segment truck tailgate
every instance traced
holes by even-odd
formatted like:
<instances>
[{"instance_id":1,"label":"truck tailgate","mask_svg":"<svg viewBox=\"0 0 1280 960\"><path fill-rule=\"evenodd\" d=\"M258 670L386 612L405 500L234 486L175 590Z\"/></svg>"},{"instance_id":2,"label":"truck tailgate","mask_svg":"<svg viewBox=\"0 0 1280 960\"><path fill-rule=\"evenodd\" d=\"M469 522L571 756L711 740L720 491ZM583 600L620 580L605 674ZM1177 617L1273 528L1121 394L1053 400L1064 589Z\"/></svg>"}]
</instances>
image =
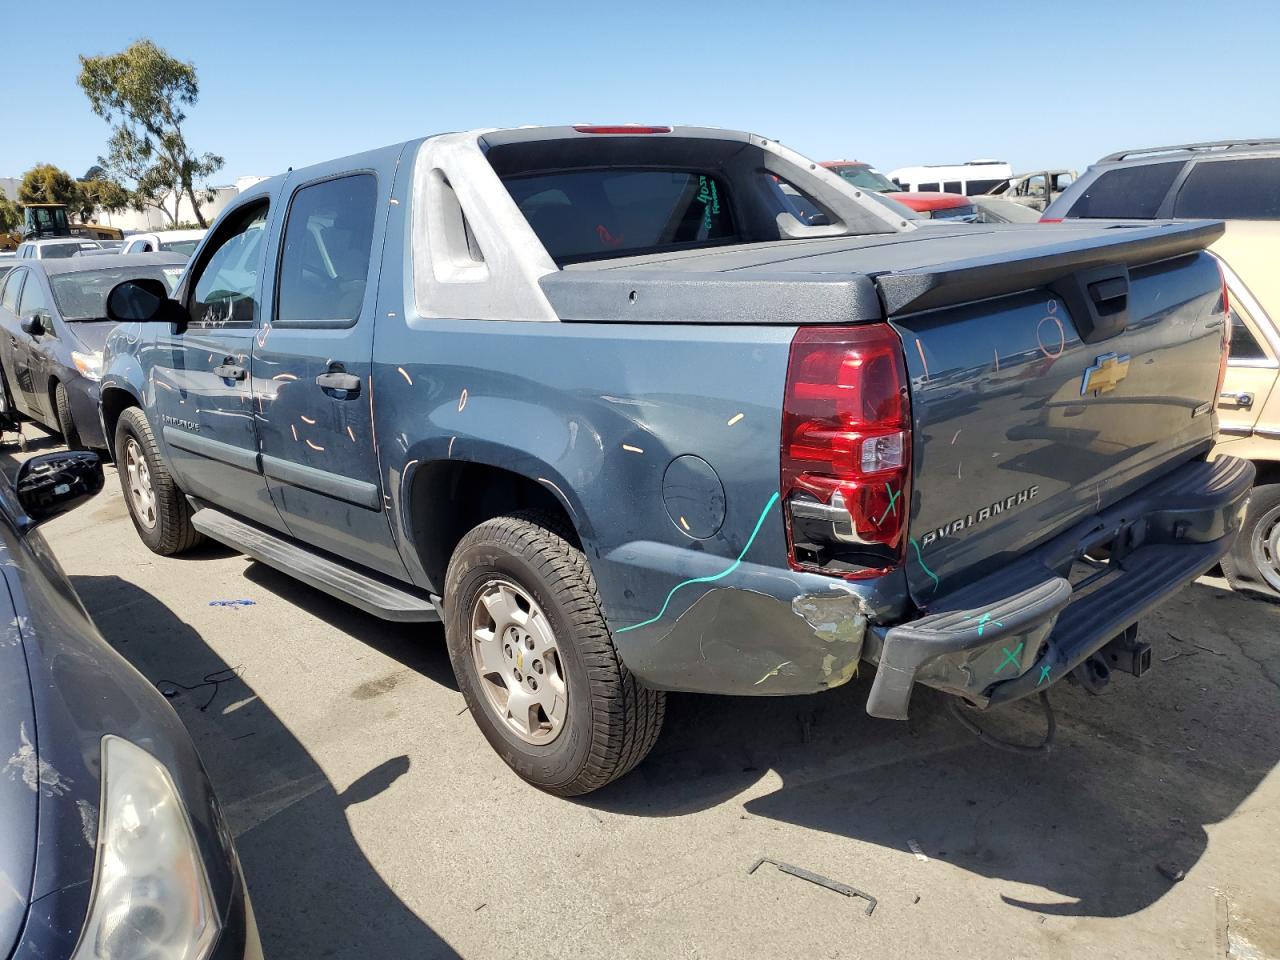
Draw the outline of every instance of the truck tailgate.
<instances>
[{"instance_id":1,"label":"truck tailgate","mask_svg":"<svg viewBox=\"0 0 1280 960\"><path fill-rule=\"evenodd\" d=\"M586 262L542 279L542 287L563 320L612 323L829 324L889 321L901 336L909 376L914 426L907 568L912 597L919 604L982 575L1211 447L1215 427L1213 403L1224 329L1218 267L1203 249L1223 232L1222 223L1158 223L1136 227L1076 221L1059 225L928 226L906 234L782 241Z\"/></svg>"},{"instance_id":2,"label":"truck tailgate","mask_svg":"<svg viewBox=\"0 0 1280 960\"><path fill-rule=\"evenodd\" d=\"M940 304L932 309L890 316L903 341L911 387L914 424L913 492L907 565L911 596L924 607L932 597L997 569L1086 515L1097 512L1211 446L1215 425L1213 405L1224 333L1220 277L1214 261L1205 253L1185 252L1164 258L1159 244L1128 243L1122 250L1102 248L1067 273L1031 265L1024 284L1017 276L1019 264L1006 264L1004 275L981 264L966 277L965 265L887 274L876 279L888 308L896 295L909 305ZM1125 314L1112 330L1107 317L1089 316L1088 293L1116 294L1127 276ZM997 295L975 302L940 305L985 291ZM1000 286L1022 289L999 295Z\"/></svg>"}]
</instances>

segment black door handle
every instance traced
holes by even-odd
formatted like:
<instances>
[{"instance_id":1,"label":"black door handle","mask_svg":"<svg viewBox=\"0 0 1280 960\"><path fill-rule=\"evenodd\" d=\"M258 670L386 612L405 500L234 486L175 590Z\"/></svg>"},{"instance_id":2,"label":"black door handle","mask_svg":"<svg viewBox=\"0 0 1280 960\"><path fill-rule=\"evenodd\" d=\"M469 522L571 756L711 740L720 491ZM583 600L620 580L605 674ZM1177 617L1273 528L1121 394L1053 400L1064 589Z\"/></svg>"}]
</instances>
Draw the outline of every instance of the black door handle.
<instances>
[{"instance_id":1,"label":"black door handle","mask_svg":"<svg viewBox=\"0 0 1280 960\"><path fill-rule=\"evenodd\" d=\"M360 378L345 371L341 364L335 363L330 365L328 372L317 376L315 382L323 391L332 396L332 391L342 391L346 394L338 399L351 399L358 395L360 384Z\"/></svg>"},{"instance_id":2,"label":"black door handle","mask_svg":"<svg viewBox=\"0 0 1280 960\"><path fill-rule=\"evenodd\" d=\"M213 372L220 378L241 381L246 379L247 371L242 367L235 363L235 358L226 356L221 364L213 368Z\"/></svg>"}]
</instances>

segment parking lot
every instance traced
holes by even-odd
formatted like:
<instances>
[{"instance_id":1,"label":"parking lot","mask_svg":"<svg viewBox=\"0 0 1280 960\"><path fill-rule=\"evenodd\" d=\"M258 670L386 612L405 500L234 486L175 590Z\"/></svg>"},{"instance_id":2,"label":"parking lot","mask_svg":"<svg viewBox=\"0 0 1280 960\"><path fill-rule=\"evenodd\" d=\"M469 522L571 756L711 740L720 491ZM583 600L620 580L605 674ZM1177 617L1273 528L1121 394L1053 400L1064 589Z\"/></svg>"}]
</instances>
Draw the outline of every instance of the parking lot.
<instances>
[{"instance_id":1,"label":"parking lot","mask_svg":"<svg viewBox=\"0 0 1280 960\"><path fill-rule=\"evenodd\" d=\"M997 751L964 732L929 690L918 690L909 725L865 715L866 677L825 695L796 699L672 697L663 736L648 761L624 780L576 802L546 796L518 780L486 744L457 694L439 627L388 625L217 545L171 560L147 552L131 527L113 468L97 501L47 524L44 533L106 639L171 698L195 739L237 838L268 957L625 956L629 957L982 955L1024 957L1280 956L1280 879L1275 840L1280 828L1278 607L1228 592L1218 578L1203 577L1141 626L1155 646L1155 669L1141 681L1120 677L1097 699L1064 684L1054 689L1059 735L1050 756L1028 757ZM793 864L872 894L877 909L767 867L748 872L761 857ZM1029 704L988 721L1004 735L1034 741L1043 730L1039 710ZM29 454L56 448L28 425ZM5 447L5 469L12 472L16 448Z\"/></svg>"}]
</instances>

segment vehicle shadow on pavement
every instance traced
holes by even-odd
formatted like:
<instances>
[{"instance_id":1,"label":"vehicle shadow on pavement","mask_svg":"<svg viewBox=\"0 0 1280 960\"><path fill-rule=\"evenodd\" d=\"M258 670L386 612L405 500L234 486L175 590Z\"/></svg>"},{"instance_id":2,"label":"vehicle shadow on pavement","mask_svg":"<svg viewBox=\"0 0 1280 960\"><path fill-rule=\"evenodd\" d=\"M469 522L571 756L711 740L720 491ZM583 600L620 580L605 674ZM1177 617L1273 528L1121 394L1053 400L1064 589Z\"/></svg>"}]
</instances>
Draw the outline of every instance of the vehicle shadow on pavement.
<instances>
[{"instance_id":1,"label":"vehicle shadow on pavement","mask_svg":"<svg viewBox=\"0 0 1280 960\"><path fill-rule=\"evenodd\" d=\"M442 626L437 623L399 623L383 620L360 610L263 563L252 562L245 568L244 575L246 580L354 638L359 642L393 659L442 687L457 692L458 687L449 659Z\"/></svg>"},{"instance_id":2,"label":"vehicle shadow on pavement","mask_svg":"<svg viewBox=\"0 0 1280 960\"><path fill-rule=\"evenodd\" d=\"M266 956L273 958L362 957L405 957L454 958L458 954L402 902L364 855L349 826L346 809L379 795L409 770L410 758L403 755L381 762L342 790L333 784L288 728L196 631L148 593L118 577L75 576L72 582L105 638L170 699L194 738L234 833L247 878Z\"/></svg>"},{"instance_id":3,"label":"vehicle shadow on pavement","mask_svg":"<svg viewBox=\"0 0 1280 960\"><path fill-rule=\"evenodd\" d=\"M905 852L913 840L924 854L984 877L1039 887L1050 893L1027 903L1022 889L1001 895L1004 902L1043 914L1120 918L1146 908L1168 891L1179 871L1190 871L1207 848L1206 827L1232 816L1280 758L1280 658L1276 607L1196 583L1170 601L1162 614L1144 622L1142 636L1154 645L1155 669L1140 681L1120 675L1101 698L1061 683L1051 695L1058 717L1058 740L1050 755L1020 756L984 745L958 725L934 690L917 690L908 724L870 718L863 711L871 673L834 692L794 699L723 698L671 695L664 734L651 756L630 776L578 802L601 809L638 816L678 816L715 806L756 785L767 768L781 776L783 787L742 804L746 813ZM1006 739L1035 743L1044 732L1043 716L1033 700L977 720ZM875 876L845 878L874 891ZM759 855L787 859L785 850L761 849Z\"/></svg>"}]
</instances>

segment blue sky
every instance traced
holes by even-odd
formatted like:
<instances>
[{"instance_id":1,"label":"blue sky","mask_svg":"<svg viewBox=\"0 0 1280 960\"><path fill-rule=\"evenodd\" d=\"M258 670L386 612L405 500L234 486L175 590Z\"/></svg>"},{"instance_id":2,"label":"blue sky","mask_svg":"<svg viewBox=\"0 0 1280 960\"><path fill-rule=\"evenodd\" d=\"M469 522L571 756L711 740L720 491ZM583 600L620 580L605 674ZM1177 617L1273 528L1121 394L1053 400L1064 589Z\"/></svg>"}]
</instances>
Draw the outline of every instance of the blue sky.
<instances>
[{"instance_id":1,"label":"blue sky","mask_svg":"<svg viewBox=\"0 0 1280 960\"><path fill-rule=\"evenodd\" d=\"M198 67L202 95L186 126L191 144L227 158L215 183L250 174L266 174L433 132L491 126L582 121L688 123L748 129L776 138L815 159L864 158L886 170L900 165L997 157L1023 169L1041 165L1078 167L1119 148L1236 136L1280 136L1280 27L1273 4L1232 0L1017 3L955 2L641 3L313 2L303 5L235 0L105 3L73 0L56 6L8 3L2 20L11 55L6 94L0 93L0 176L17 176L38 161L54 162L79 177L103 150L108 133L76 85L77 55L114 52L146 36Z\"/></svg>"}]
</instances>

